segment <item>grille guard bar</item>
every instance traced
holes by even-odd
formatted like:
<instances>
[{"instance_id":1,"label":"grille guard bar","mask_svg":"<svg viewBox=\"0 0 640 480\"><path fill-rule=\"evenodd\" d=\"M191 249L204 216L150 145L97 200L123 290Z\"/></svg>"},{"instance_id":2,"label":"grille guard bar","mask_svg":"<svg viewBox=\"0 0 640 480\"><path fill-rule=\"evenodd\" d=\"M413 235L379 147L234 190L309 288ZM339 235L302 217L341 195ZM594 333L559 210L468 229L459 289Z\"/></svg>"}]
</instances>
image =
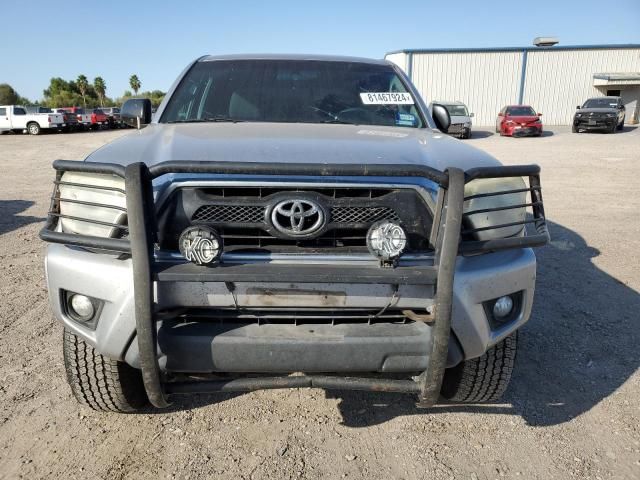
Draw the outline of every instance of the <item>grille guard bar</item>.
<instances>
[{"instance_id":1,"label":"grille guard bar","mask_svg":"<svg viewBox=\"0 0 640 480\"><path fill-rule=\"evenodd\" d=\"M154 247L157 237L157 231L152 186L153 179L166 174L193 173L255 175L418 177L433 181L442 188L435 214L431 240L434 248L435 290L435 306L433 326L433 342L429 368L414 381L367 378L346 380L342 377L326 377L333 380L317 384L339 388L351 388L363 390L386 390L418 392L420 406L432 406L438 399L445 369L450 333L454 275L457 255L492 251L510 248L523 248L543 245L549 241L540 188L539 169L537 165L474 168L465 172L456 168L450 168L443 172L426 166L416 165L396 165L390 170L388 165L343 164L339 165L316 164L204 162L192 161L169 161L149 167L143 163L134 163L126 166L104 163L57 160L53 163L58 184L64 171L115 175L124 179L125 185L129 238L100 238L57 231L60 201L53 194L49 215L39 237L44 241L130 254L133 266L136 330L139 352L139 360L145 388L151 403L158 408L169 406L166 392L181 393L201 390L202 386L181 386L179 392L168 383L163 383L157 357L156 319L153 294L154 270ZM533 218L516 224L534 223L536 231L534 235L479 241L461 241L465 183L480 178L519 177L528 176ZM250 380L251 389L296 386L291 381L275 378L261 377ZM240 381L241 389L247 389L247 382Z\"/></svg>"}]
</instances>

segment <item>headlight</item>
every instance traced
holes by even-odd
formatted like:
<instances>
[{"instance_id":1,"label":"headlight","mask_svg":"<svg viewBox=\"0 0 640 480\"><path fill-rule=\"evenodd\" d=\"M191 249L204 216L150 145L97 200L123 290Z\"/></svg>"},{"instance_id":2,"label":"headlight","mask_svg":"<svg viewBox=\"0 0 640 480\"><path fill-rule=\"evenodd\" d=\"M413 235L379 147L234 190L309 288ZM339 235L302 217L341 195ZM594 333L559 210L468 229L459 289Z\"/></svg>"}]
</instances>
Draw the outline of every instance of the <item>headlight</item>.
<instances>
[{"instance_id":1,"label":"headlight","mask_svg":"<svg viewBox=\"0 0 640 480\"><path fill-rule=\"evenodd\" d=\"M576 116L577 118L581 118L583 115L582 113L577 113Z\"/></svg>"},{"instance_id":2,"label":"headlight","mask_svg":"<svg viewBox=\"0 0 640 480\"><path fill-rule=\"evenodd\" d=\"M63 232L100 237L119 237L125 231L113 225L126 225L126 197L124 193L124 179L113 175L75 172L64 172L59 188L60 198L60 224Z\"/></svg>"},{"instance_id":3,"label":"headlight","mask_svg":"<svg viewBox=\"0 0 640 480\"><path fill-rule=\"evenodd\" d=\"M525 221L527 207L508 208L510 209L471 214L464 217L468 223L467 227L474 229ZM465 186L465 197L497 192L523 189L527 186L521 177L511 177L509 178L499 178L477 179L472 181ZM501 195L481 196L464 201L464 213L480 210L508 207L527 203L527 191ZM518 235L523 231L524 225L515 225L513 226L479 231L474 234L478 240L486 240L510 237Z\"/></svg>"},{"instance_id":4,"label":"headlight","mask_svg":"<svg viewBox=\"0 0 640 480\"><path fill-rule=\"evenodd\" d=\"M505 124L510 125L516 124L515 123L515 122L511 120L507 120L505 123Z\"/></svg>"},{"instance_id":5,"label":"headlight","mask_svg":"<svg viewBox=\"0 0 640 480\"><path fill-rule=\"evenodd\" d=\"M470 122L465 122L464 125L464 127L469 128L471 127L472 123Z\"/></svg>"},{"instance_id":6,"label":"headlight","mask_svg":"<svg viewBox=\"0 0 640 480\"><path fill-rule=\"evenodd\" d=\"M616 114L612 113L608 113L605 115L609 118L612 118L616 116Z\"/></svg>"}]
</instances>

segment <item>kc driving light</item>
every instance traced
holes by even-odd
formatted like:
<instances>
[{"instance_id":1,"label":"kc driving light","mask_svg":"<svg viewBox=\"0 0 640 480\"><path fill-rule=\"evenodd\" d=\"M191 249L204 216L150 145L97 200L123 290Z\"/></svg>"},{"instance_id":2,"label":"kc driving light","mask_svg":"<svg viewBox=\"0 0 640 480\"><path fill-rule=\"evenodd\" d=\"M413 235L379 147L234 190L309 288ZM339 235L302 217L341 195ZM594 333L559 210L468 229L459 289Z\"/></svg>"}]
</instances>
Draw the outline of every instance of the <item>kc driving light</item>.
<instances>
[{"instance_id":1,"label":"kc driving light","mask_svg":"<svg viewBox=\"0 0 640 480\"><path fill-rule=\"evenodd\" d=\"M403 252L406 247L407 243L406 235L402 227L392 222L383 221L375 224L369 229L366 240L369 251L377 257L386 260L396 258Z\"/></svg>"},{"instance_id":2,"label":"kc driving light","mask_svg":"<svg viewBox=\"0 0 640 480\"><path fill-rule=\"evenodd\" d=\"M179 248L182 255L188 260L196 264L201 265L217 263L222 253L222 239L214 229L201 226L194 226L188 228L183 231L179 239Z\"/></svg>"},{"instance_id":3,"label":"kc driving light","mask_svg":"<svg viewBox=\"0 0 640 480\"><path fill-rule=\"evenodd\" d=\"M509 296L503 296L498 299L495 303L493 307L493 315L498 319L508 316L512 312L513 306L513 299Z\"/></svg>"}]
</instances>

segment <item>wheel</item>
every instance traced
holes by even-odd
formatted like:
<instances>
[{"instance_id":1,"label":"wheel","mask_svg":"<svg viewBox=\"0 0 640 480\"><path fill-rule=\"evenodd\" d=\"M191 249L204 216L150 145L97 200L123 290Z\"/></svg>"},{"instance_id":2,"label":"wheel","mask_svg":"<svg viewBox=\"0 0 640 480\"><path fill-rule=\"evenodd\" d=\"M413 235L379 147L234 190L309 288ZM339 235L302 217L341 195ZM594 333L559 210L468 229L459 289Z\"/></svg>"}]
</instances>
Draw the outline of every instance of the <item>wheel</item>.
<instances>
[{"instance_id":1,"label":"wheel","mask_svg":"<svg viewBox=\"0 0 640 480\"><path fill-rule=\"evenodd\" d=\"M32 122L27 125L27 130L29 134L34 135L38 135L41 133L41 129L38 123L34 122Z\"/></svg>"},{"instance_id":2,"label":"wheel","mask_svg":"<svg viewBox=\"0 0 640 480\"><path fill-rule=\"evenodd\" d=\"M624 120L622 121L617 125L617 129L618 131L622 131L624 127Z\"/></svg>"},{"instance_id":3,"label":"wheel","mask_svg":"<svg viewBox=\"0 0 640 480\"><path fill-rule=\"evenodd\" d=\"M617 129L618 131L617 124L613 124L607 131L607 133L612 133L610 134L616 133Z\"/></svg>"},{"instance_id":4,"label":"wheel","mask_svg":"<svg viewBox=\"0 0 640 480\"><path fill-rule=\"evenodd\" d=\"M441 391L441 395L450 401L474 403L494 401L500 398L507 389L513 370L517 347L517 331L497 344L480 357L464 361L455 367L446 370Z\"/></svg>"},{"instance_id":5,"label":"wheel","mask_svg":"<svg viewBox=\"0 0 640 480\"><path fill-rule=\"evenodd\" d=\"M128 413L137 411L146 405L148 401L143 385L141 372L125 363L110 359L96 352L94 348L79 337L65 329L64 334L63 351L65 368L68 382L74 395L78 402L95 410Z\"/></svg>"},{"instance_id":6,"label":"wheel","mask_svg":"<svg viewBox=\"0 0 640 480\"><path fill-rule=\"evenodd\" d=\"M579 133L579 131L575 125L572 125L572 133Z\"/></svg>"}]
</instances>

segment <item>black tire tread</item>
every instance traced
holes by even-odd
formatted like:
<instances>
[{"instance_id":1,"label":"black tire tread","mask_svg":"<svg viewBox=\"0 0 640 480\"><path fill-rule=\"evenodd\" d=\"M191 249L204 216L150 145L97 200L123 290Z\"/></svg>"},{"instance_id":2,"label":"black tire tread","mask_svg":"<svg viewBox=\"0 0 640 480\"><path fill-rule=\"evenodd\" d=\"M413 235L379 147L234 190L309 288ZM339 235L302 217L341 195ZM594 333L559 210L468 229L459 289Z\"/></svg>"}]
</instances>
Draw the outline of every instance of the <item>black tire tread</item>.
<instances>
[{"instance_id":1,"label":"black tire tread","mask_svg":"<svg viewBox=\"0 0 640 480\"><path fill-rule=\"evenodd\" d=\"M146 405L148 401L144 389L140 371L124 363L103 356L81 338L65 329L63 347L64 361L67 379L73 393L78 402L97 411L106 411L124 413L129 413L137 411Z\"/></svg>"},{"instance_id":2,"label":"black tire tread","mask_svg":"<svg viewBox=\"0 0 640 480\"><path fill-rule=\"evenodd\" d=\"M475 403L495 401L503 395L507 388L513 371L517 349L517 331L497 344L480 357L464 361L456 367L446 370L442 390L442 396L450 401Z\"/></svg>"}]
</instances>

